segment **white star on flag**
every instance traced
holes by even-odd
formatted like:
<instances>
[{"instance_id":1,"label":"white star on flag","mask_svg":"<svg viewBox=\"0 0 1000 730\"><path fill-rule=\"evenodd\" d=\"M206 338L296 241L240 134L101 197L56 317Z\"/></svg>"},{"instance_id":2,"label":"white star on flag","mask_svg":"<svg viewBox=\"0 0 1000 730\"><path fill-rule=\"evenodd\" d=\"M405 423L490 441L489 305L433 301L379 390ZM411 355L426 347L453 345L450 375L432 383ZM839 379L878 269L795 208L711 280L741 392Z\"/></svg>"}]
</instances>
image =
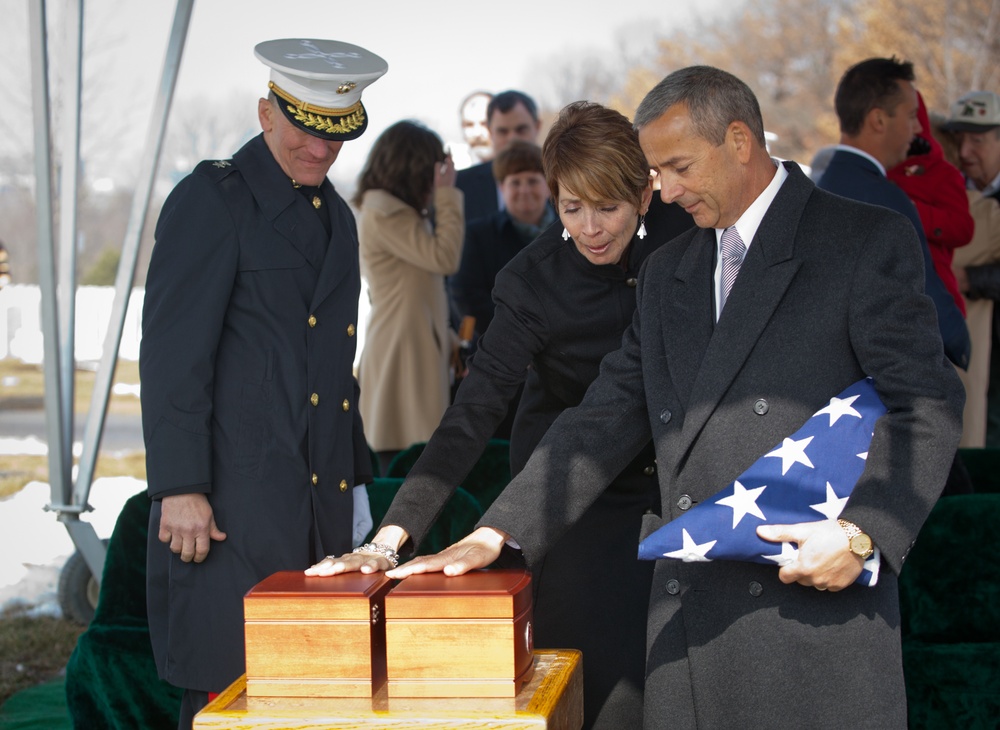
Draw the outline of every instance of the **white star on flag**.
<instances>
[{"instance_id":1,"label":"white star on flag","mask_svg":"<svg viewBox=\"0 0 1000 730\"><path fill-rule=\"evenodd\" d=\"M814 414L817 416L824 414L829 414L829 425L833 426L841 416L851 416L861 418L861 414L851 406L859 396L856 395L851 397L843 399L837 397L833 397L828 405Z\"/></svg>"},{"instance_id":2,"label":"white star on flag","mask_svg":"<svg viewBox=\"0 0 1000 730\"><path fill-rule=\"evenodd\" d=\"M811 504L810 507L823 515L828 519L836 519L841 513L848 500L847 496L840 498L834 491L829 481L826 481L826 501L818 504Z\"/></svg>"},{"instance_id":3,"label":"white star on flag","mask_svg":"<svg viewBox=\"0 0 1000 730\"><path fill-rule=\"evenodd\" d=\"M668 553L664 553L664 557L680 559L686 562L711 562L711 559L706 557L706 553L717 543L716 539L700 545L696 544L686 529L682 530L683 547L679 550Z\"/></svg>"},{"instance_id":4,"label":"white star on flag","mask_svg":"<svg viewBox=\"0 0 1000 730\"><path fill-rule=\"evenodd\" d=\"M813 468L813 464L805 453L805 449L813 439L813 435L806 438L796 441L790 438L784 438L781 446L773 451L765 455L767 457L780 457L782 460L782 475L786 474L791 466L795 463L800 463L810 468Z\"/></svg>"},{"instance_id":5,"label":"white star on flag","mask_svg":"<svg viewBox=\"0 0 1000 730\"><path fill-rule=\"evenodd\" d=\"M798 546L793 540L780 545L757 536L756 529L760 524L798 524L838 518L847 507L851 493L864 473L867 453L872 447L876 421L886 412L870 377L850 385L834 398L818 402L817 411L792 433L767 450L757 451L761 456L712 495L710 489L690 492L695 504L640 541L638 557L643 560L679 559L688 562L736 560L784 566L796 559ZM855 582L867 586L876 585L881 557L877 548Z\"/></svg>"},{"instance_id":6,"label":"white star on flag","mask_svg":"<svg viewBox=\"0 0 1000 730\"><path fill-rule=\"evenodd\" d=\"M779 566L783 567L796 561L798 552L797 548L790 543L786 542L781 542L781 553L774 555L762 555L761 557L775 562Z\"/></svg>"},{"instance_id":7,"label":"white star on flag","mask_svg":"<svg viewBox=\"0 0 1000 730\"><path fill-rule=\"evenodd\" d=\"M728 506L733 509L733 528L735 529L746 514L751 514L766 522L766 517L756 502L757 497L765 490L766 486L748 490L737 480L734 484L734 494L718 500L717 504Z\"/></svg>"}]
</instances>

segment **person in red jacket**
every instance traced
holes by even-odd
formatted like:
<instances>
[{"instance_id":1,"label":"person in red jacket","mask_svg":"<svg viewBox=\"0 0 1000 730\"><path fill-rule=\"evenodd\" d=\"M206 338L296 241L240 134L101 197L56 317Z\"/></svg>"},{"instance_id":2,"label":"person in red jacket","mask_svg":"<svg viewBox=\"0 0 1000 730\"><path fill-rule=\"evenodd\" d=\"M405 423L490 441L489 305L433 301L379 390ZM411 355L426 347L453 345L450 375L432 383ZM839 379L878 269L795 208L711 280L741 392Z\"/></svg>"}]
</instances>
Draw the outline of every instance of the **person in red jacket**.
<instances>
[{"instance_id":1,"label":"person in red jacket","mask_svg":"<svg viewBox=\"0 0 1000 730\"><path fill-rule=\"evenodd\" d=\"M933 136L924 100L918 91L918 119L921 129L911 145L908 158L886 172L888 179L896 183L915 204L927 239L932 260L936 272L964 315L965 304L951 267L954 249L969 244L974 234L974 222L970 212L964 177L956 167L945 159L941 146Z\"/></svg>"}]
</instances>

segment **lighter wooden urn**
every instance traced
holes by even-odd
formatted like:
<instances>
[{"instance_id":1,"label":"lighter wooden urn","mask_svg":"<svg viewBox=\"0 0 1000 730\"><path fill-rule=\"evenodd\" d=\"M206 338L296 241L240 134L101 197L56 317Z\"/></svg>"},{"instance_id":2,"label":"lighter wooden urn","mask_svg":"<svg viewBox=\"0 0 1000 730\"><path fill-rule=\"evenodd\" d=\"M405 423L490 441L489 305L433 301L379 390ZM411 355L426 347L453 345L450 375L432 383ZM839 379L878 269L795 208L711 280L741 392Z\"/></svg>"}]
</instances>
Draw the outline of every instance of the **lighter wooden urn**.
<instances>
[{"instance_id":1,"label":"lighter wooden urn","mask_svg":"<svg viewBox=\"0 0 1000 730\"><path fill-rule=\"evenodd\" d=\"M306 576L302 571L277 572L255 586L244 596L246 659L246 692L248 697L373 697L385 682L385 597L392 583L381 573L369 575L350 573L327 577Z\"/></svg>"},{"instance_id":2,"label":"lighter wooden urn","mask_svg":"<svg viewBox=\"0 0 1000 730\"><path fill-rule=\"evenodd\" d=\"M387 690L390 697L514 697L534 673L530 574L523 570L483 570L456 577L447 577L440 573L409 576L391 589L385 599L386 621Z\"/></svg>"}]
</instances>

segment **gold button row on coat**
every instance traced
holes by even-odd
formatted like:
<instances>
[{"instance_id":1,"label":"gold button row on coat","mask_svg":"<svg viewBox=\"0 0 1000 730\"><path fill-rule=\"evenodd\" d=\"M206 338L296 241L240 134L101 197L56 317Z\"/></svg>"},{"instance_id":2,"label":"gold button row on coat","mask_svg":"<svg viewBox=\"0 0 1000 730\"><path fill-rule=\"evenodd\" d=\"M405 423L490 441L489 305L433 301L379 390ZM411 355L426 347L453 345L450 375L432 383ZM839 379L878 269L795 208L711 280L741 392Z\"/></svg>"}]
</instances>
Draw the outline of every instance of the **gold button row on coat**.
<instances>
[{"instance_id":1,"label":"gold button row on coat","mask_svg":"<svg viewBox=\"0 0 1000 730\"><path fill-rule=\"evenodd\" d=\"M313 328L317 325L318 321L315 315L311 315L307 318L308 327ZM346 332L349 337L353 337L356 332L356 328L354 323L347 325Z\"/></svg>"},{"instance_id":2,"label":"gold button row on coat","mask_svg":"<svg viewBox=\"0 0 1000 730\"><path fill-rule=\"evenodd\" d=\"M310 401L313 406L318 406L320 399L317 393L313 393L310 397ZM350 403L348 399L344 399L342 403L342 407L343 411L348 412L350 409Z\"/></svg>"},{"instance_id":3,"label":"gold button row on coat","mask_svg":"<svg viewBox=\"0 0 1000 730\"><path fill-rule=\"evenodd\" d=\"M342 479L340 482L339 487L341 492L346 492L348 487L347 481ZM311 477L311 481L313 485L317 485L319 480L317 474L313 473Z\"/></svg>"}]
</instances>

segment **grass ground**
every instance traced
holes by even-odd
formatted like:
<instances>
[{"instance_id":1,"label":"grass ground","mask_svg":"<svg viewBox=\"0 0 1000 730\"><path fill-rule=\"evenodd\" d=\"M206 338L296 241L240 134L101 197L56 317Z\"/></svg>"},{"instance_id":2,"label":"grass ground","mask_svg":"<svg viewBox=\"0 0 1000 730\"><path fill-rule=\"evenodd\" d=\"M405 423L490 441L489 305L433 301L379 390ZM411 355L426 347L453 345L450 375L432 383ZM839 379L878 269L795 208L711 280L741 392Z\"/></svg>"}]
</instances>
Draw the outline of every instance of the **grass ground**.
<instances>
[{"instance_id":1,"label":"grass ground","mask_svg":"<svg viewBox=\"0 0 1000 730\"><path fill-rule=\"evenodd\" d=\"M48 482L48 465L47 456L37 455L4 455L3 466L0 470L0 500L16 493L31 481ZM95 469L94 478L116 476L131 476L145 481L145 452L132 452L113 455L104 453L99 454Z\"/></svg>"},{"instance_id":2,"label":"grass ground","mask_svg":"<svg viewBox=\"0 0 1000 730\"><path fill-rule=\"evenodd\" d=\"M27 407L41 408L45 390L44 371L40 365L28 364L12 358L0 359L0 407L10 408ZM76 371L74 381L74 406L77 414L86 414L89 408L96 375L94 370L81 368ZM112 380L113 384L134 385L139 383L138 362L119 360ZM140 412L139 399L131 395L116 395L112 394L109 403L109 412L135 414Z\"/></svg>"},{"instance_id":3,"label":"grass ground","mask_svg":"<svg viewBox=\"0 0 1000 730\"><path fill-rule=\"evenodd\" d=\"M15 693L59 676L64 670L78 638L85 627L65 620L48 616L30 616L20 609L0 614L0 706Z\"/></svg>"},{"instance_id":4,"label":"grass ground","mask_svg":"<svg viewBox=\"0 0 1000 730\"><path fill-rule=\"evenodd\" d=\"M44 376L42 366L27 364L11 358L0 359L0 409L42 408L45 389ZM38 455L5 455L0 473L0 500L15 493L31 481L48 481L48 468L47 457ZM138 453L116 456L99 454L94 477L128 475L145 480L144 454ZM88 412L96 375L92 370L78 369L74 381L74 408L78 417ZM107 412L136 415L140 413L139 399L132 395L116 395L112 392ZM138 385L138 363L119 359L112 384Z\"/></svg>"},{"instance_id":5,"label":"grass ground","mask_svg":"<svg viewBox=\"0 0 1000 730\"><path fill-rule=\"evenodd\" d=\"M59 676L64 670L78 638L85 628L71 621L49 616L31 616L22 608L0 613L0 706L14 693ZM1 359L0 364L0 408L42 408L45 386L43 368L11 359ZM37 455L4 455L0 476L0 500L16 493L32 480L48 481L48 457ZM144 453L137 452L123 455L100 454L95 469L95 477L112 476L131 476L145 480ZM75 410L77 414L87 414L95 379L95 372L82 369L75 372ZM109 412L139 414L139 401L134 395L116 396L112 394L109 404ZM138 384L138 363L119 360L113 383Z\"/></svg>"}]
</instances>

